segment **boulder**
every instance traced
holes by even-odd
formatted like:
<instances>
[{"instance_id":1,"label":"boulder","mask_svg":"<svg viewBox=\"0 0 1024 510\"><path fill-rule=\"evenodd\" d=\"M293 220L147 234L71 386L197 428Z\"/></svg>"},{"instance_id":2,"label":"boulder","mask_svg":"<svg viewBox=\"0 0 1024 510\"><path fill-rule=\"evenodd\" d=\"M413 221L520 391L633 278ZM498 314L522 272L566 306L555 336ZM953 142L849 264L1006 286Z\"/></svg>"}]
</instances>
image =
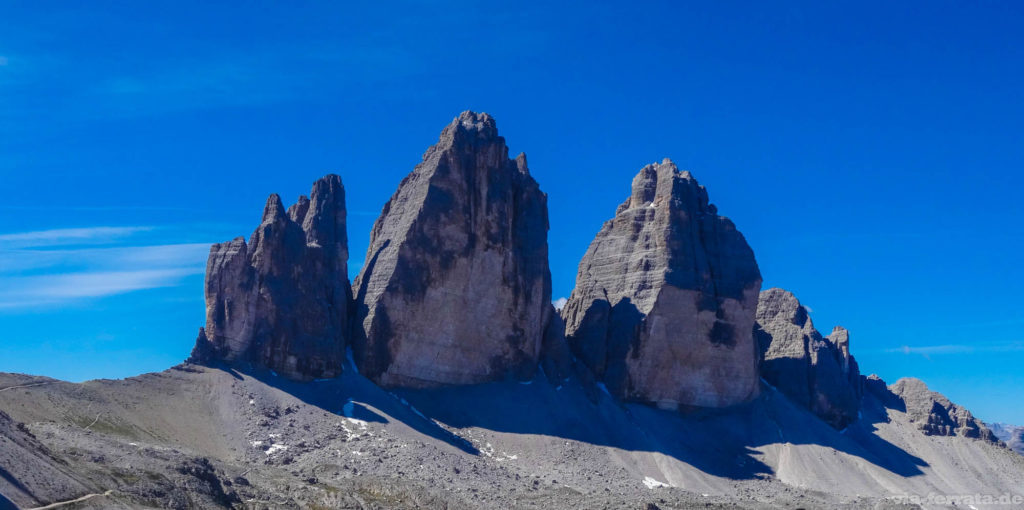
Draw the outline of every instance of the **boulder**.
<instances>
[{"instance_id":1,"label":"boulder","mask_svg":"<svg viewBox=\"0 0 1024 510\"><path fill-rule=\"evenodd\" d=\"M288 378L299 380L334 377L340 374L343 361L351 293L347 272L348 255L344 188L338 175L329 175L316 181L308 198L303 196L286 211L279 196L273 193L266 202L261 223L247 242L242 237L212 246L207 265L205 288L207 323L201 331L190 361L204 363L219 361L249 364L274 371Z\"/></svg>"},{"instance_id":2,"label":"boulder","mask_svg":"<svg viewBox=\"0 0 1024 510\"><path fill-rule=\"evenodd\" d=\"M856 361L849 351L849 332L838 326L829 337L823 337L815 328L807 310L792 293L777 287L761 292L757 310L757 321L755 332L762 355L761 372L764 379L795 402L809 409L835 428L841 429L857 419L864 385Z\"/></svg>"},{"instance_id":3,"label":"boulder","mask_svg":"<svg viewBox=\"0 0 1024 510\"><path fill-rule=\"evenodd\" d=\"M548 222L546 197L528 171L525 154L509 160L508 149L491 116L466 111L443 129L439 142L426 152L421 163L404 179L375 222L364 266L355 282L356 296L355 359L360 372L383 386L422 387L484 383L509 377L531 377L537 366L542 339L552 311L547 238Z\"/></svg>"},{"instance_id":4,"label":"boulder","mask_svg":"<svg viewBox=\"0 0 1024 510\"><path fill-rule=\"evenodd\" d=\"M682 406L723 407L748 401L759 393L757 350L751 332L762 278L753 254L740 231L709 202L707 192L689 172L682 172L667 158L661 163L647 165L633 178L631 196L619 206L614 217L604 224L580 262L575 288L561 313L566 321L566 335L572 351L615 396L626 400L644 402L670 409Z\"/></svg>"}]
</instances>

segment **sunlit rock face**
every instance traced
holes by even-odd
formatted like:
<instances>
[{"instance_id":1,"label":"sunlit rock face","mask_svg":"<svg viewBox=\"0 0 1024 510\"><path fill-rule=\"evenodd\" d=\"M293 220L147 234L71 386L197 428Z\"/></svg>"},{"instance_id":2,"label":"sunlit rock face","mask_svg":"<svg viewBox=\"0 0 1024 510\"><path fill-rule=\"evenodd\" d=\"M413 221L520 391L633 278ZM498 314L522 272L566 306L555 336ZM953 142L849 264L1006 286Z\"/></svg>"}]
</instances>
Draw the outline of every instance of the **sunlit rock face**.
<instances>
[{"instance_id":1,"label":"sunlit rock face","mask_svg":"<svg viewBox=\"0 0 1024 510\"><path fill-rule=\"evenodd\" d=\"M242 237L212 246L207 265L205 288L207 322L199 337L191 361L198 362L222 361L232 363L248 363L256 367L270 369L283 376L299 380L334 377L340 374L343 361L351 293L347 272L348 255L344 188L338 175L329 175L315 182L309 197L302 196L286 211L278 195L272 194L266 203L261 222L247 243Z\"/></svg>"},{"instance_id":2,"label":"sunlit rock face","mask_svg":"<svg viewBox=\"0 0 1024 510\"><path fill-rule=\"evenodd\" d=\"M374 225L365 263L355 282L357 311L354 350L359 371L384 386L420 387L481 383L509 377L528 377L536 368L544 332L552 312L547 238L548 222L546 197L528 171L524 154L512 159L492 117L485 113L464 112L443 130L438 143L426 151L421 163L403 180Z\"/></svg>"},{"instance_id":3,"label":"sunlit rock face","mask_svg":"<svg viewBox=\"0 0 1024 510\"><path fill-rule=\"evenodd\" d=\"M930 390L924 382L915 378L903 378L887 388L902 401L908 416L918 429L927 435L950 436L960 436L994 442L999 441L995 434L980 420L976 419L968 410L952 402L942 394Z\"/></svg>"},{"instance_id":4,"label":"sunlit rock face","mask_svg":"<svg viewBox=\"0 0 1024 510\"><path fill-rule=\"evenodd\" d=\"M668 159L645 167L633 179L631 196L619 206L614 217L604 224L581 261L574 290L561 314L566 320L566 337L575 354L613 394L624 399L652 403L668 409L682 406L723 407L751 400L759 391L757 352L751 332L762 279L752 251L731 220L718 215L706 192L689 172L682 172Z\"/></svg>"},{"instance_id":5,"label":"sunlit rock face","mask_svg":"<svg viewBox=\"0 0 1024 510\"><path fill-rule=\"evenodd\" d=\"M806 308L788 291L773 287L761 293L757 311L757 324L755 333L762 351L762 375L765 380L797 403L809 409L835 428L841 429L857 419L864 385L856 360L850 353L848 331L838 325L828 337L823 337L815 328Z\"/></svg>"}]
</instances>

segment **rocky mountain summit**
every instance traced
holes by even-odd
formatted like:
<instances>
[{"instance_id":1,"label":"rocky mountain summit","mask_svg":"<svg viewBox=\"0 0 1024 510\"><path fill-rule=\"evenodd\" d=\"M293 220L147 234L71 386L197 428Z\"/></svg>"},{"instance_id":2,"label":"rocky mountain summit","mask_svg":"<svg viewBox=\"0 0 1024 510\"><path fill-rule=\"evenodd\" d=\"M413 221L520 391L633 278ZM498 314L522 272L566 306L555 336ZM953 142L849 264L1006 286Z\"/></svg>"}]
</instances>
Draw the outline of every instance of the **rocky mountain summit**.
<instances>
[{"instance_id":1,"label":"rocky mountain summit","mask_svg":"<svg viewBox=\"0 0 1024 510\"><path fill-rule=\"evenodd\" d=\"M764 379L799 404L809 409L835 428L842 429L857 418L863 392L863 384L857 363L850 353L848 331L838 325L828 337L823 337L815 328L807 310L791 292L776 287L761 292L757 308L755 332L762 355L761 374Z\"/></svg>"},{"instance_id":2,"label":"rocky mountain summit","mask_svg":"<svg viewBox=\"0 0 1024 510\"><path fill-rule=\"evenodd\" d=\"M338 175L329 175L314 182L309 198L302 196L286 211L279 196L273 193L267 200L261 222L247 243L242 237L212 246L207 265L205 289L207 323L200 333L190 361L196 362L225 361L231 363L244 362L275 371L287 377L300 380L335 377L340 374L348 325L348 311L351 295L347 271L348 254L344 187Z\"/></svg>"},{"instance_id":3,"label":"rocky mountain summit","mask_svg":"<svg viewBox=\"0 0 1024 510\"><path fill-rule=\"evenodd\" d=\"M603 225L579 265L576 286L562 312L566 320L566 335L573 352L615 396L669 408L681 406L723 407L750 400L758 394L757 352L751 335L761 278L753 253L738 229L709 202L707 192L689 172L681 172L669 159L646 166L633 178L631 196L617 208L615 216Z\"/></svg>"},{"instance_id":4,"label":"rocky mountain summit","mask_svg":"<svg viewBox=\"0 0 1024 510\"><path fill-rule=\"evenodd\" d=\"M551 315L551 289L547 241L548 219L546 197L528 171L526 157L522 153L513 160L492 116L466 111L444 128L438 142L425 153L422 162L403 180L374 225L364 267L355 282L357 318L353 347L362 374L385 386L421 387L448 384L475 384L511 377L528 378L537 367L543 336Z\"/></svg>"},{"instance_id":5,"label":"rocky mountain summit","mask_svg":"<svg viewBox=\"0 0 1024 510\"><path fill-rule=\"evenodd\" d=\"M907 415L917 428L927 435L950 436L960 436L994 442L999 441L981 420L977 420L968 410L951 402L943 395L930 390L924 382L915 378L902 378L888 388L904 403Z\"/></svg>"}]
</instances>

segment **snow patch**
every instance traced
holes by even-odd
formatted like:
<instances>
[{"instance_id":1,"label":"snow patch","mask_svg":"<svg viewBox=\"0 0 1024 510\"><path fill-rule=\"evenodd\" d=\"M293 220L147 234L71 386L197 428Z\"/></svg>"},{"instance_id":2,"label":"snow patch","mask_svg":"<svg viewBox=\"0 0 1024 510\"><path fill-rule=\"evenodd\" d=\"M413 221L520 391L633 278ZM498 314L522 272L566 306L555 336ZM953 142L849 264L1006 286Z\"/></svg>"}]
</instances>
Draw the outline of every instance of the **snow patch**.
<instances>
[{"instance_id":1,"label":"snow patch","mask_svg":"<svg viewBox=\"0 0 1024 510\"><path fill-rule=\"evenodd\" d=\"M263 445L263 441L255 440L257 441L251 441L251 446L255 447L259 447Z\"/></svg>"},{"instance_id":2,"label":"snow patch","mask_svg":"<svg viewBox=\"0 0 1024 510\"><path fill-rule=\"evenodd\" d=\"M354 403L351 401L347 401L343 406L343 413L345 417L351 419L354 411Z\"/></svg>"},{"instance_id":3,"label":"snow patch","mask_svg":"<svg viewBox=\"0 0 1024 510\"><path fill-rule=\"evenodd\" d=\"M394 393L390 393L393 397L397 399L401 404L409 409L417 415L427 421L434 422L428 418L421 412L416 408L410 404L407 400Z\"/></svg>"},{"instance_id":4,"label":"snow patch","mask_svg":"<svg viewBox=\"0 0 1024 510\"><path fill-rule=\"evenodd\" d=\"M288 449L288 445L278 444L273 444L266 450L265 454L268 456Z\"/></svg>"},{"instance_id":5,"label":"snow patch","mask_svg":"<svg viewBox=\"0 0 1024 510\"><path fill-rule=\"evenodd\" d=\"M644 477L643 483L647 488L652 489L666 487L670 487L670 485L659 481L651 477Z\"/></svg>"}]
</instances>

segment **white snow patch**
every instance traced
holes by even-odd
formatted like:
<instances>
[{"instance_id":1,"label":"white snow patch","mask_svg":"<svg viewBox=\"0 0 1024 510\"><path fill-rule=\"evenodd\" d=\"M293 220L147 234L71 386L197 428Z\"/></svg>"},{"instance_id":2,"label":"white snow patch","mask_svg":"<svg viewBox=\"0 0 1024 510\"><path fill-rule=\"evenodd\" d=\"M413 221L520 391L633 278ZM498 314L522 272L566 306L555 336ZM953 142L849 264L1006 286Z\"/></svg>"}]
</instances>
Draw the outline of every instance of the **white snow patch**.
<instances>
[{"instance_id":1,"label":"white snow patch","mask_svg":"<svg viewBox=\"0 0 1024 510\"><path fill-rule=\"evenodd\" d=\"M392 396L398 400L404 406L408 408L413 412L425 420L433 422L421 412L416 408L410 404L407 400L394 393L391 393Z\"/></svg>"},{"instance_id":2,"label":"white snow patch","mask_svg":"<svg viewBox=\"0 0 1024 510\"><path fill-rule=\"evenodd\" d=\"M257 441L252 441L251 444L254 447L259 447L263 445L263 441L255 440Z\"/></svg>"},{"instance_id":3,"label":"white snow patch","mask_svg":"<svg viewBox=\"0 0 1024 510\"><path fill-rule=\"evenodd\" d=\"M343 406L343 413L345 417L351 419L354 411L354 403L351 401L347 401Z\"/></svg>"},{"instance_id":4,"label":"white snow patch","mask_svg":"<svg viewBox=\"0 0 1024 510\"><path fill-rule=\"evenodd\" d=\"M671 487L667 484L659 481L651 477L644 477L643 484L650 489L665 487Z\"/></svg>"},{"instance_id":5,"label":"white snow patch","mask_svg":"<svg viewBox=\"0 0 1024 510\"><path fill-rule=\"evenodd\" d=\"M287 450L289 446L281 444L273 444L266 450L265 454L269 456L278 452Z\"/></svg>"},{"instance_id":6,"label":"white snow patch","mask_svg":"<svg viewBox=\"0 0 1024 510\"><path fill-rule=\"evenodd\" d=\"M520 381L520 383L518 384L524 385L528 385L532 384L533 381L531 380L529 381Z\"/></svg>"},{"instance_id":7,"label":"white snow patch","mask_svg":"<svg viewBox=\"0 0 1024 510\"><path fill-rule=\"evenodd\" d=\"M254 399L250 399L249 404L252 405L256 405L256 403Z\"/></svg>"},{"instance_id":8,"label":"white snow patch","mask_svg":"<svg viewBox=\"0 0 1024 510\"><path fill-rule=\"evenodd\" d=\"M494 449L492 445L488 442L485 447L479 449L481 453L482 453L488 457L493 457Z\"/></svg>"},{"instance_id":9,"label":"white snow patch","mask_svg":"<svg viewBox=\"0 0 1024 510\"><path fill-rule=\"evenodd\" d=\"M267 435L269 436L267 437L273 438L277 438L281 437L281 434L277 434L272 433Z\"/></svg>"}]
</instances>

